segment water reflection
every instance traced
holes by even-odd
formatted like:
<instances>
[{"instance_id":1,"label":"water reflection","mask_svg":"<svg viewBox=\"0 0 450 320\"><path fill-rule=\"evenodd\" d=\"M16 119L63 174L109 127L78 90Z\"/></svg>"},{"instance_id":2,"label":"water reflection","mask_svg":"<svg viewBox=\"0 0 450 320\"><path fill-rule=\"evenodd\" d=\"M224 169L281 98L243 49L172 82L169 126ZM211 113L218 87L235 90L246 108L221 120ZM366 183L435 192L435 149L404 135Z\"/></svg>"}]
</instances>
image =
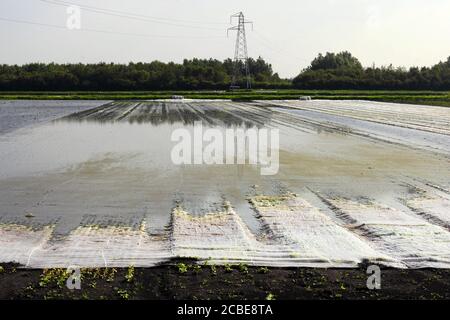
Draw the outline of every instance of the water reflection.
<instances>
[{"instance_id":1,"label":"water reflection","mask_svg":"<svg viewBox=\"0 0 450 320\"><path fill-rule=\"evenodd\" d=\"M155 126L163 124L176 125L174 124L192 125L196 122L201 121L206 125L228 127L239 126L247 128L257 127L261 127L271 121L272 115L272 111L267 109L252 107L241 108L237 105L211 102L212 103L199 103L161 102L154 101L150 102L115 102L104 105L94 109L75 113L61 119L63 121L77 122L84 121L103 123L116 122L124 122L142 124L150 123Z\"/></svg>"}]
</instances>

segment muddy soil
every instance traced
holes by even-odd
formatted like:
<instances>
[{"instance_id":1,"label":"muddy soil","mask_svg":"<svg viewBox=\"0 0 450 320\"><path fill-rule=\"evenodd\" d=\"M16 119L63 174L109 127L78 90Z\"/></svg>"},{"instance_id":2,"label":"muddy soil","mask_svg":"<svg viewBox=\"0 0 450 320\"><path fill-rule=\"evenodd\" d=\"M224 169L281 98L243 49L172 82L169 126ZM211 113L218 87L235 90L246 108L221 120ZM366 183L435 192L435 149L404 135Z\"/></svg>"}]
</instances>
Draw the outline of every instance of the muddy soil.
<instances>
[{"instance_id":1,"label":"muddy soil","mask_svg":"<svg viewBox=\"0 0 450 320\"><path fill-rule=\"evenodd\" d=\"M270 268L248 267L244 265L210 266L193 266L189 261L179 262L174 265L168 265L151 268L82 269L81 290L69 290L66 286L67 277L62 269L45 270L39 269L23 269L11 264L2 265L0 276L0 300L82 300L86 299L99 300L221 300L264 300L268 299L285 300L308 300L315 299L348 300L380 300L389 299L412 300L437 300L450 299L450 270L423 269L415 270L381 269L381 290L368 290L366 268L348 269L286 268Z\"/></svg>"}]
</instances>

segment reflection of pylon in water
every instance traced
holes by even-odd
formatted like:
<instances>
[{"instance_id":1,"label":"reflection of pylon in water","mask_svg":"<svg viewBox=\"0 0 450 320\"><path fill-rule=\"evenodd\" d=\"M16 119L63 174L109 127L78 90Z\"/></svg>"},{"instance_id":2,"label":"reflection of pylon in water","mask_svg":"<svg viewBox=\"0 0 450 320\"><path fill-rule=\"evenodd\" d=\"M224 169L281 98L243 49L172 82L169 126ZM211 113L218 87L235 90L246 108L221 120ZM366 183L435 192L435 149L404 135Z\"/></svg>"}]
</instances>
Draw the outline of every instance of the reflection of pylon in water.
<instances>
[{"instance_id":1,"label":"reflection of pylon in water","mask_svg":"<svg viewBox=\"0 0 450 320\"><path fill-rule=\"evenodd\" d=\"M242 12L232 15L230 21L232 22L234 18L238 18L238 25L228 29L228 33L231 30L236 30L237 32L234 61L232 82L230 87L231 89L240 88L239 83L242 76L245 77L246 83L246 88L249 89L251 88L251 77L249 68L248 57L247 44L246 37L245 24L249 23L253 26L252 22L246 21L245 20L244 14Z\"/></svg>"}]
</instances>

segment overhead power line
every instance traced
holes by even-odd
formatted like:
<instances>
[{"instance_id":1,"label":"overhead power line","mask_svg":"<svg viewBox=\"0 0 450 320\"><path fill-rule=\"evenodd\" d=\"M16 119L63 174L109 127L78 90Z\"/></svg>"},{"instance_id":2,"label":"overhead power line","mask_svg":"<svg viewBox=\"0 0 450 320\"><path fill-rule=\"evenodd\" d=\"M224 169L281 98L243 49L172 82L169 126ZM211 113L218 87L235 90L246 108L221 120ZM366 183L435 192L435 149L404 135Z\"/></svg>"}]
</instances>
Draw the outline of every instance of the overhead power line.
<instances>
[{"instance_id":1,"label":"overhead power line","mask_svg":"<svg viewBox=\"0 0 450 320\"><path fill-rule=\"evenodd\" d=\"M49 4L66 7L72 5L77 6L86 11L104 15L114 16L138 21L151 23L168 25L176 27L197 29L212 30L216 30L218 31L223 29L216 27L210 27L192 24L202 24L207 25L216 24L225 25L221 23L214 23L197 21L193 21L177 19L156 17L138 14L103 8L91 6L82 5L74 2L58 0L39 0L42 2Z\"/></svg>"},{"instance_id":2,"label":"overhead power line","mask_svg":"<svg viewBox=\"0 0 450 320\"><path fill-rule=\"evenodd\" d=\"M70 30L70 32L88 32L106 34L116 35L123 36L129 36L151 38L156 38L191 39L206 39L221 38L225 38L225 36L179 36L165 35L145 34L135 33L121 32L117 32L109 30L104 30L88 28L84 28L80 29ZM31 21L15 19L0 17L0 21L3 21L13 23L32 25L69 31L66 26L50 24Z\"/></svg>"},{"instance_id":3,"label":"overhead power line","mask_svg":"<svg viewBox=\"0 0 450 320\"><path fill-rule=\"evenodd\" d=\"M262 34L256 30L254 30L254 34L258 37L254 39L265 47L277 54L280 59L281 60L285 60L285 55L289 55L290 57L300 61L307 62L307 59L299 57L283 48L278 45L275 44L270 40Z\"/></svg>"}]
</instances>

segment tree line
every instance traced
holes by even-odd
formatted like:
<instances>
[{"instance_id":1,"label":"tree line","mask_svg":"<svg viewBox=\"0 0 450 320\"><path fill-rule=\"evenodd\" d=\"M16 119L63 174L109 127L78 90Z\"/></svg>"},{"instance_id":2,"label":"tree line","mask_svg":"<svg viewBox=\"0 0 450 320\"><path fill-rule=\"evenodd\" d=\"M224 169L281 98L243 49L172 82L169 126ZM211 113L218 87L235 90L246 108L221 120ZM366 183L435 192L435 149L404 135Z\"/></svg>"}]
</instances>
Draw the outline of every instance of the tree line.
<instances>
[{"instance_id":1,"label":"tree line","mask_svg":"<svg viewBox=\"0 0 450 320\"><path fill-rule=\"evenodd\" d=\"M33 63L21 66L0 65L0 90L7 91L28 90L35 91L44 90L48 91L71 90L90 90L94 91L101 90L189 90L212 89L227 89L230 85L235 64L231 59L223 61L212 59L194 59L185 60L180 64L171 62L167 63L156 61L149 63L109 64L105 63L93 64L54 64ZM289 81L283 80L272 70L272 66L261 58L257 59L249 59L249 66L252 71L252 81L254 86L262 88L277 86L290 85ZM244 83L244 78L240 77L238 81ZM241 64L240 69L244 68Z\"/></svg>"},{"instance_id":2,"label":"tree line","mask_svg":"<svg viewBox=\"0 0 450 320\"><path fill-rule=\"evenodd\" d=\"M364 68L357 58L353 57L350 52L342 52L337 54L333 53L321 54L312 62L310 66L301 72L292 82L294 87L300 89L335 89L394 90L450 90L450 56L445 62L441 62L431 67L394 68L391 64L390 66Z\"/></svg>"},{"instance_id":3,"label":"tree line","mask_svg":"<svg viewBox=\"0 0 450 320\"><path fill-rule=\"evenodd\" d=\"M0 91L60 91L65 90L70 91L157 90L223 90L229 88L236 64L230 59L223 61L212 59L187 59L180 63L166 63L155 61L149 63L109 64L105 63L91 64L51 64L35 63L23 65L0 65ZM249 58L249 66L252 76L253 88L270 88L321 89L336 90L340 89L389 90L450 90L450 58L431 67L394 68L393 65L380 67L372 66L365 69L358 59L348 52L321 54L311 62L309 67L301 71L299 75L293 79L282 79L273 71L272 66L260 57L256 59ZM237 81L244 87L245 80L241 76ZM244 67L241 63L239 70Z\"/></svg>"}]
</instances>

